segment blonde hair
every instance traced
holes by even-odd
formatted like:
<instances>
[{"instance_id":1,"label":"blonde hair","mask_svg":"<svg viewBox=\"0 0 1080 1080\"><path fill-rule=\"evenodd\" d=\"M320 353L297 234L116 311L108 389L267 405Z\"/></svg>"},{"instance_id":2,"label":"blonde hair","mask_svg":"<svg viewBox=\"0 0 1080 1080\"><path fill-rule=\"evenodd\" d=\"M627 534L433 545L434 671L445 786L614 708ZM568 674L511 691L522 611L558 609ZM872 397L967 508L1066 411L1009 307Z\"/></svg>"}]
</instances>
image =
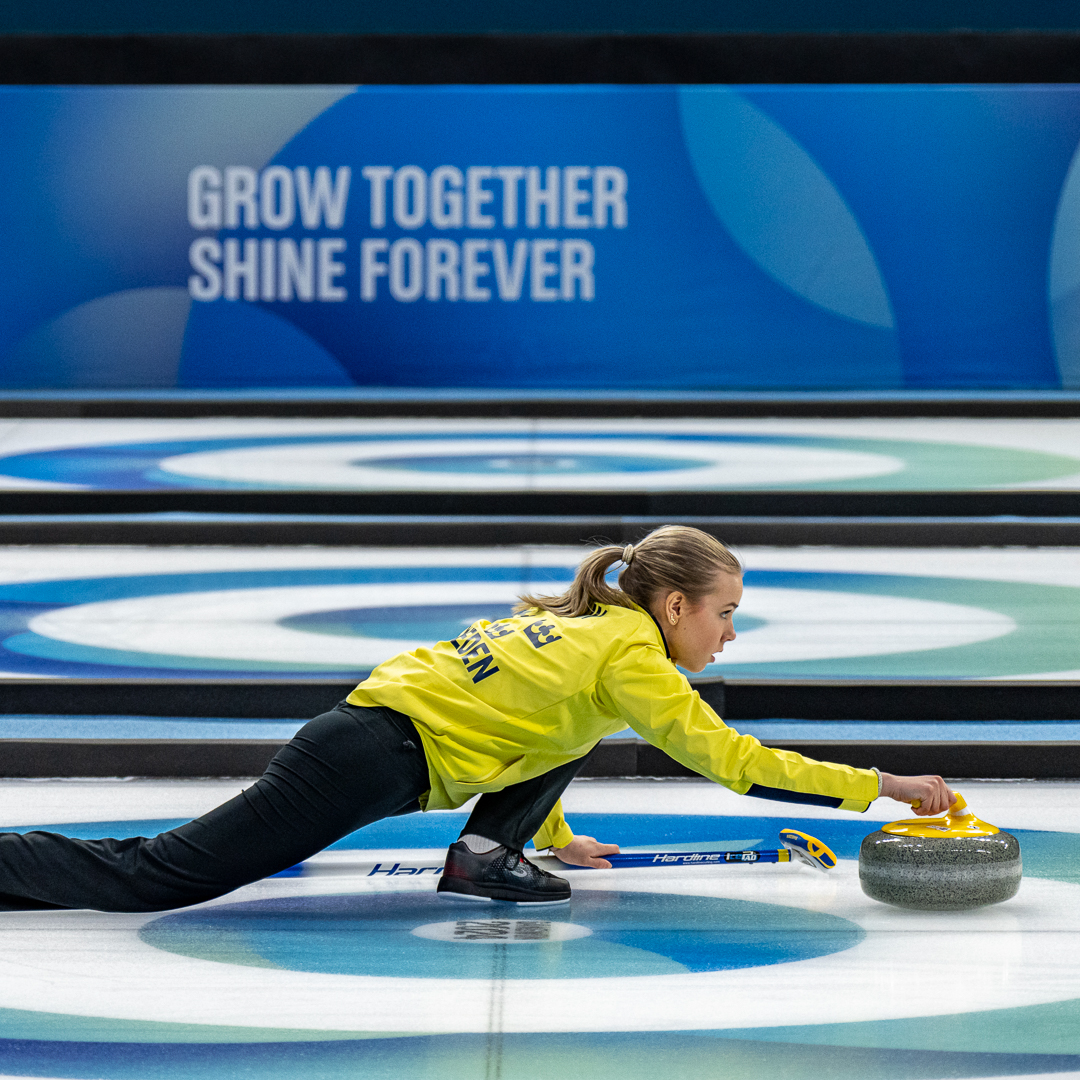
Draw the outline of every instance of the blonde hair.
<instances>
[{"instance_id":1,"label":"blonde hair","mask_svg":"<svg viewBox=\"0 0 1080 1080\"><path fill-rule=\"evenodd\" d=\"M635 545L601 547L588 554L579 565L572 583L565 593L554 597L523 595L514 612L538 609L566 617L587 615L597 604L626 607L636 604L648 610L657 594L680 590L695 604L712 590L718 573L742 574L743 568L737 557L723 544L705 532L689 526L665 525L653 531ZM625 564L618 577L618 588L614 588L605 581L608 570L619 560Z\"/></svg>"}]
</instances>

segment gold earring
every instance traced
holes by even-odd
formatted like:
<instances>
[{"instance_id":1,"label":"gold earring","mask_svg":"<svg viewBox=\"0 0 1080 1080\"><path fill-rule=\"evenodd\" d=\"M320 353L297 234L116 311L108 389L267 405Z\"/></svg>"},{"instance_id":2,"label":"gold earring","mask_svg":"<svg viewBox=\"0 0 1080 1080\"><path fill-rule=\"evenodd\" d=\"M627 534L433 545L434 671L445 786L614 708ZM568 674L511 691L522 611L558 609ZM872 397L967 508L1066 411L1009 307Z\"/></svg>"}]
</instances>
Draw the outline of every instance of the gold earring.
<instances>
[{"instance_id":1,"label":"gold earring","mask_svg":"<svg viewBox=\"0 0 1080 1080\"><path fill-rule=\"evenodd\" d=\"M677 623L677 619L675 615L670 615L670 621L673 626Z\"/></svg>"}]
</instances>

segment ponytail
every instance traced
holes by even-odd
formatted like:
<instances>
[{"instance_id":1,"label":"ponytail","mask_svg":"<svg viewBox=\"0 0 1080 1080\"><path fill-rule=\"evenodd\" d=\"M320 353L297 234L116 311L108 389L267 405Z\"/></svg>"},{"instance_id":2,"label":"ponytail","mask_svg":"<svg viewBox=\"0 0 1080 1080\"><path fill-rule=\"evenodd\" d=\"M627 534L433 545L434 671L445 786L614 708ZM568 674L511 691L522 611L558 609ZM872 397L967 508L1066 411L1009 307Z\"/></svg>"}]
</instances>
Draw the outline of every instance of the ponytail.
<instances>
[{"instance_id":1,"label":"ponytail","mask_svg":"<svg viewBox=\"0 0 1080 1080\"><path fill-rule=\"evenodd\" d=\"M661 593L680 590L693 604L713 590L717 573L742 574L742 565L729 549L710 535L692 527L668 525L655 530L635 545L601 547L591 552L582 560L567 591L555 597L525 595L521 597L516 612L538 609L565 617L578 617L589 613L597 604L625 607L637 605L648 610L654 598ZM624 565L616 589L607 583L606 576L612 566L621 561Z\"/></svg>"}]
</instances>

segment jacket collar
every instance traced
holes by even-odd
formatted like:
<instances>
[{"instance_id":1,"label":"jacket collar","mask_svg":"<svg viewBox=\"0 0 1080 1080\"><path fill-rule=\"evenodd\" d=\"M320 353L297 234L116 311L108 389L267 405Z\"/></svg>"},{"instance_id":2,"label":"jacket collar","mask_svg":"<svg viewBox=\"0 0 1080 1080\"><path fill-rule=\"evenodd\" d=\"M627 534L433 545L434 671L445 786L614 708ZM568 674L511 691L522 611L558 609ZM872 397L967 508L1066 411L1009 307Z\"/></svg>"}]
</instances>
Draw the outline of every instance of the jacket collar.
<instances>
[{"instance_id":1,"label":"jacket collar","mask_svg":"<svg viewBox=\"0 0 1080 1080\"><path fill-rule=\"evenodd\" d=\"M648 616L654 624L660 636L665 652L666 658L670 660L671 656L666 637L662 628L659 622L652 613L632 600L633 608Z\"/></svg>"}]
</instances>

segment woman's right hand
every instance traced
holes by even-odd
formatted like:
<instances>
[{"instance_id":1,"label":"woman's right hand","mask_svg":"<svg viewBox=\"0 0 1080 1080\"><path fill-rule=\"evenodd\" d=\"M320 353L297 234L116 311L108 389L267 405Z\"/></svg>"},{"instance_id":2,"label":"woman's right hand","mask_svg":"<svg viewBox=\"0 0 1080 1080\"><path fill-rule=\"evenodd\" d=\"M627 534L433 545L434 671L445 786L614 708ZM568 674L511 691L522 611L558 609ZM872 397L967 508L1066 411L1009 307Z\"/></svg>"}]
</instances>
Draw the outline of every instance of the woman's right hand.
<instances>
[{"instance_id":1,"label":"woman's right hand","mask_svg":"<svg viewBox=\"0 0 1080 1080\"><path fill-rule=\"evenodd\" d=\"M932 816L944 813L955 801L955 797L940 776L929 775L917 776L898 776L881 771L881 795L905 803L911 804L919 800L921 805L912 808L918 816Z\"/></svg>"},{"instance_id":2,"label":"woman's right hand","mask_svg":"<svg viewBox=\"0 0 1080 1080\"><path fill-rule=\"evenodd\" d=\"M578 835L566 846L559 848L552 847L552 851L559 859L569 865L591 867L601 869L611 869L611 864L603 856L620 853L618 845L600 843L592 837Z\"/></svg>"}]
</instances>

